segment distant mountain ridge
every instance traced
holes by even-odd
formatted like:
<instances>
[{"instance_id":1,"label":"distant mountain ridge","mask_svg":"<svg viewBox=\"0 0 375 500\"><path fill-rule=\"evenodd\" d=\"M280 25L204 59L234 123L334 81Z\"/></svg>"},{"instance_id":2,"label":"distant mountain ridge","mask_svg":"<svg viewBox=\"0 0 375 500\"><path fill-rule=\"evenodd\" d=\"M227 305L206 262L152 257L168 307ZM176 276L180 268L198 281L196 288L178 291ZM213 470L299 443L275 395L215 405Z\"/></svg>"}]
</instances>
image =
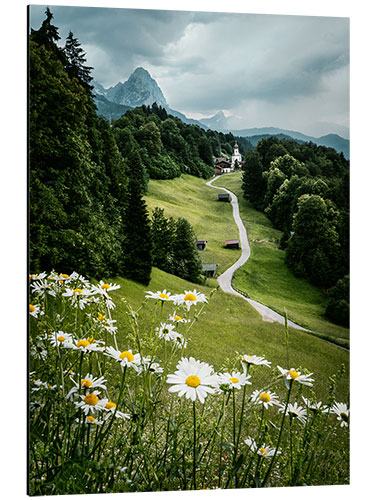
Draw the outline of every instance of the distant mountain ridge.
<instances>
[{"instance_id":1,"label":"distant mountain ridge","mask_svg":"<svg viewBox=\"0 0 375 500\"><path fill-rule=\"evenodd\" d=\"M319 145L333 148L337 151L343 153L345 157L349 159L349 141L336 134L328 134L317 138L300 132L272 127L251 128L237 129L227 126L231 124L242 124L243 120L225 116L224 112L220 111L211 117L198 120L189 118L180 112L170 108L162 91L155 80L151 76L149 72L141 67L137 67L127 81L119 82L114 86L107 89L94 79L92 83L94 88L93 92L98 114L108 119L120 118L128 110L143 105L151 105L155 102L164 108L168 113L181 119L184 123L197 125L206 130L210 129L225 133L231 132L234 136L240 136L254 139L249 141L256 144L258 137L274 135L305 142L313 142Z\"/></svg>"},{"instance_id":2,"label":"distant mountain ridge","mask_svg":"<svg viewBox=\"0 0 375 500\"><path fill-rule=\"evenodd\" d=\"M106 89L98 82L95 79L92 83L94 87L95 101L97 105L99 114L109 119L121 117L127 110L144 105L151 105L155 103L164 108L170 114L179 118L184 122L188 124L194 124L206 129L208 127L198 121L187 117L182 113L170 108L162 91L155 80L151 76L148 71L139 66L131 75L128 80L123 83L119 82L113 87ZM124 105L127 109L124 112Z\"/></svg>"}]
</instances>

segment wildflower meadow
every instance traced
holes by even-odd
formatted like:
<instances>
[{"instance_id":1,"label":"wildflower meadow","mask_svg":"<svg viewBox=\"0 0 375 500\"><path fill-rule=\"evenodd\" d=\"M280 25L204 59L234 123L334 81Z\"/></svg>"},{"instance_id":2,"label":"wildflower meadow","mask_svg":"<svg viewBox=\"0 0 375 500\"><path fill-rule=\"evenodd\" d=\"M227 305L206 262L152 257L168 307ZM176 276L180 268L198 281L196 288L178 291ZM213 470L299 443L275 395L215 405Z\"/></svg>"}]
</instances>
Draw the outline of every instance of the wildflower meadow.
<instances>
[{"instance_id":1,"label":"wildflower meadow","mask_svg":"<svg viewBox=\"0 0 375 500\"><path fill-rule=\"evenodd\" d=\"M314 381L325 374L310 373L300 366L275 366L259 352L229 353L231 360L223 360L223 365L214 367L200 359L199 352L194 356L185 354L192 331L199 326L199 319L208 301L215 300L215 295L208 297L194 289L172 294L166 290L146 293L142 305L137 309L123 299L127 312L126 336L117 336L116 305L110 293L119 285L102 281L95 283L77 274L44 273L30 275L29 361L30 375L29 400L29 494L36 495L241 488L345 484L349 483L349 401L336 401L335 386L344 373L343 369L327 380L326 397L322 402L314 394ZM262 385L252 383L255 372L260 372Z\"/></svg>"}]
</instances>

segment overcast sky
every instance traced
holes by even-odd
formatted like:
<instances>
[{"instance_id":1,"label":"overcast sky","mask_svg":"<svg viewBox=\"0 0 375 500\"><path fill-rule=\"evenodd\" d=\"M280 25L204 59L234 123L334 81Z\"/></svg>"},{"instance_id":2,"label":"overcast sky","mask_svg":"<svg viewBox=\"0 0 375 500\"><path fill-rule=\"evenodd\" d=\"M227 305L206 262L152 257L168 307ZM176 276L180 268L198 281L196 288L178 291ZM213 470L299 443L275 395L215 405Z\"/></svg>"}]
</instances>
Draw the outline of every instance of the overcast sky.
<instances>
[{"instance_id":1,"label":"overcast sky","mask_svg":"<svg viewBox=\"0 0 375 500\"><path fill-rule=\"evenodd\" d=\"M188 12L126 9L50 6L63 43L70 29L78 39L86 52L88 65L94 67L93 76L106 88L127 80L136 67L141 66L147 69L160 86L170 107L195 118L212 116L220 110L239 119L242 128L272 126L294 130L317 136L332 132L348 137L345 129L349 127L349 18L289 16ZM30 12L30 26L36 30L40 27L46 7L32 5Z\"/></svg>"}]
</instances>

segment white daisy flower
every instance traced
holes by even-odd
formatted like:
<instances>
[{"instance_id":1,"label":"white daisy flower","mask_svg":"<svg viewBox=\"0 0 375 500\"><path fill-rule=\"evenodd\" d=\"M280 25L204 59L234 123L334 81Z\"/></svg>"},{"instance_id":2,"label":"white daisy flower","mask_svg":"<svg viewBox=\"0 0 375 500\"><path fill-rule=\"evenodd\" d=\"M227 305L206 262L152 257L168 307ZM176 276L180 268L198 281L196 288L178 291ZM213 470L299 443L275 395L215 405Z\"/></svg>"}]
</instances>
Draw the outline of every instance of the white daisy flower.
<instances>
[{"instance_id":1,"label":"white daisy flower","mask_svg":"<svg viewBox=\"0 0 375 500\"><path fill-rule=\"evenodd\" d=\"M172 315L168 318L168 320L178 324L179 323L186 323L191 321L183 318L176 313L176 311L174 311Z\"/></svg>"},{"instance_id":2,"label":"white daisy flower","mask_svg":"<svg viewBox=\"0 0 375 500\"><path fill-rule=\"evenodd\" d=\"M142 359L140 367L146 371L148 371L151 373L162 373L164 370L160 365L158 362L152 361L152 358L149 356L147 356Z\"/></svg>"},{"instance_id":3,"label":"white daisy flower","mask_svg":"<svg viewBox=\"0 0 375 500\"><path fill-rule=\"evenodd\" d=\"M110 419L112 415L115 414L115 417L123 420L130 419L130 414L127 414L116 410L117 406L116 403L115 403L111 401L109 399L104 407L104 412L105 410L106 414L104 417L104 421L108 420L109 417Z\"/></svg>"},{"instance_id":4,"label":"white daisy flower","mask_svg":"<svg viewBox=\"0 0 375 500\"><path fill-rule=\"evenodd\" d=\"M107 346L104 354L111 357L120 363L120 365L124 367L126 366L130 366L139 372L140 368L141 358L139 353L135 354L132 353L132 350L122 351L116 349L111 346Z\"/></svg>"},{"instance_id":5,"label":"white daisy flower","mask_svg":"<svg viewBox=\"0 0 375 500\"><path fill-rule=\"evenodd\" d=\"M45 277L46 279L47 273L45 272L41 272L43 273L35 274L30 274L29 277L30 281L43 280Z\"/></svg>"},{"instance_id":6,"label":"white daisy flower","mask_svg":"<svg viewBox=\"0 0 375 500\"><path fill-rule=\"evenodd\" d=\"M296 403L289 403L287 407L287 409L286 413L290 415L292 418L296 418L304 425L306 424L307 410L301 407ZM282 403L280 406L279 412L282 413L285 411L285 403Z\"/></svg>"},{"instance_id":7,"label":"white daisy flower","mask_svg":"<svg viewBox=\"0 0 375 500\"><path fill-rule=\"evenodd\" d=\"M349 425L349 415L350 411L348 408L347 404L343 403L335 403L331 409L331 412L336 414L338 419L336 420L341 421L340 426L341 427L348 427Z\"/></svg>"},{"instance_id":8,"label":"white daisy flower","mask_svg":"<svg viewBox=\"0 0 375 500\"><path fill-rule=\"evenodd\" d=\"M327 408L329 407L323 406L322 402L315 402L308 399L303 396L302 397L302 398L307 407L313 412L318 412L326 413L330 410Z\"/></svg>"},{"instance_id":9,"label":"white daisy flower","mask_svg":"<svg viewBox=\"0 0 375 500\"><path fill-rule=\"evenodd\" d=\"M68 343L71 344L73 343L73 339L72 334L66 333L62 331L57 331L59 332L52 332L49 337L50 337L50 342L54 347L66 344Z\"/></svg>"},{"instance_id":10,"label":"white daisy flower","mask_svg":"<svg viewBox=\"0 0 375 500\"><path fill-rule=\"evenodd\" d=\"M251 377L251 375L245 375L244 373L238 372L232 372L232 374L226 372L222 374L218 374L219 385L220 384L224 384L229 385L229 388L241 389L244 385L251 385L251 382L249 380Z\"/></svg>"},{"instance_id":11,"label":"white daisy flower","mask_svg":"<svg viewBox=\"0 0 375 500\"><path fill-rule=\"evenodd\" d=\"M55 297L56 295L56 291L52 288L50 283L48 283L48 281L44 279L45 280L36 281L31 283L31 293L36 293L43 297L47 294L48 294Z\"/></svg>"},{"instance_id":12,"label":"white daisy flower","mask_svg":"<svg viewBox=\"0 0 375 500\"><path fill-rule=\"evenodd\" d=\"M162 291L157 291L156 293L151 291L147 291L146 294L145 298L149 298L156 299L163 301L169 301L173 300L169 291L168 293L166 289L165 289L161 292Z\"/></svg>"},{"instance_id":13,"label":"white daisy flower","mask_svg":"<svg viewBox=\"0 0 375 500\"><path fill-rule=\"evenodd\" d=\"M174 332L173 339L172 339L176 346L181 349L184 348L186 348L187 344L187 342L183 335L177 332Z\"/></svg>"},{"instance_id":14,"label":"white daisy flower","mask_svg":"<svg viewBox=\"0 0 375 500\"><path fill-rule=\"evenodd\" d=\"M29 304L29 311L30 315L36 318L45 314L43 310L42 312L40 305L36 304L35 305L31 304Z\"/></svg>"},{"instance_id":15,"label":"white daisy flower","mask_svg":"<svg viewBox=\"0 0 375 500\"><path fill-rule=\"evenodd\" d=\"M315 380L311 378L312 373L307 374L302 376L301 372L300 372L293 368L289 369L289 370L281 368L282 367L278 366L277 367L283 376L285 381L285 384L288 390L290 387L290 380L294 380L298 382L303 385L310 386L312 386L314 381Z\"/></svg>"},{"instance_id":16,"label":"white daisy flower","mask_svg":"<svg viewBox=\"0 0 375 500\"><path fill-rule=\"evenodd\" d=\"M99 390L85 395L79 395L81 401L74 403L76 407L83 410L86 415L90 412L99 412L103 411L105 406L108 402L109 399L101 398Z\"/></svg>"},{"instance_id":17,"label":"white daisy flower","mask_svg":"<svg viewBox=\"0 0 375 500\"><path fill-rule=\"evenodd\" d=\"M263 405L264 408L267 409L272 406L275 405L279 406L280 404L279 400L276 394L270 391L264 391L264 392L257 390L256 390L252 393L251 398L251 400L254 404Z\"/></svg>"},{"instance_id":18,"label":"white daisy flower","mask_svg":"<svg viewBox=\"0 0 375 500\"><path fill-rule=\"evenodd\" d=\"M208 392L209 393L214 394L218 381L217 375L213 371L213 367L203 362L196 360L192 357L188 358L181 358L177 366L177 369L174 374L168 374L166 382L169 384L174 384L169 388L169 392L178 392L178 397L186 396L186 398L195 401L197 397L203 404Z\"/></svg>"},{"instance_id":19,"label":"white daisy flower","mask_svg":"<svg viewBox=\"0 0 375 500\"><path fill-rule=\"evenodd\" d=\"M91 415L88 415L85 420L84 423L88 425L103 425L104 422L103 421L96 418ZM80 419L78 418L74 420L78 423L80 423Z\"/></svg>"},{"instance_id":20,"label":"white daisy flower","mask_svg":"<svg viewBox=\"0 0 375 500\"><path fill-rule=\"evenodd\" d=\"M57 386L58 385L52 385L46 382L44 382L39 379L33 381L33 386L31 390L31 392L36 392L42 389L53 390L55 390Z\"/></svg>"},{"instance_id":21,"label":"white daisy flower","mask_svg":"<svg viewBox=\"0 0 375 500\"><path fill-rule=\"evenodd\" d=\"M276 448L273 448L264 444L263 445L263 446L258 449L257 454L262 456L263 457L269 458L274 456L276 451ZM281 452L282 451L277 451L277 454L280 454Z\"/></svg>"},{"instance_id":22,"label":"white daisy flower","mask_svg":"<svg viewBox=\"0 0 375 500\"><path fill-rule=\"evenodd\" d=\"M68 342L63 344L63 347L81 351L85 353L90 352L97 351L101 352L104 351L104 347L103 347L99 345L104 343L104 342L100 340L96 341L96 340L92 338L89 338L85 339L81 339L72 343L68 343Z\"/></svg>"},{"instance_id":23,"label":"white daisy flower","mask_svg":"<svg viewBox=\"0 0 375 500\"><path fill-rule=\"evenodd\" d=\"M186 289L184 294L177 294L171 297L173 300L175 305L180 305L185 304L186 307L189 312L191 305L195 305L198 303L207 303L207 300L205 295L199 292L195 289L192 291L186 291Z\"/></svg>"},{"instance_id":24,"label":"white daisy flower","mask_svg":"<svg viewBox=\"0 0 375 500\"><path fill-rule=\"evenodd\" d=\"M158 334L159 338L169 341L174 340L175 328L176 327L172 324L165 323L161 323L160 326L155 329Z\"/></svg>"},{"instance_id":25,"label":"white daisy flower","mask_svg":"<svg viewBox=\"0 0 375 500\"><path fill-rule=\"evenodd\" d=\"M122 287L119 285L110 283L106 283L102 280L96 285L92 285L91 289L92 293L104 295L108 295L108 292L119 289Z\"/></svg>"},{"instance_id":26,"label":"white daisy flower","mask_svg":"<svg viewBox=\"0 0 375 500\"><path fill-rule=\"evenodd\" d=\"M271 362L267 361L264 357L252 355L243 355L241 360L241 364L242 364L244 370L248 369L248 368L251 364L258 365L264 365L268 367L271 367Z\"/></svg>"}]
</instances>

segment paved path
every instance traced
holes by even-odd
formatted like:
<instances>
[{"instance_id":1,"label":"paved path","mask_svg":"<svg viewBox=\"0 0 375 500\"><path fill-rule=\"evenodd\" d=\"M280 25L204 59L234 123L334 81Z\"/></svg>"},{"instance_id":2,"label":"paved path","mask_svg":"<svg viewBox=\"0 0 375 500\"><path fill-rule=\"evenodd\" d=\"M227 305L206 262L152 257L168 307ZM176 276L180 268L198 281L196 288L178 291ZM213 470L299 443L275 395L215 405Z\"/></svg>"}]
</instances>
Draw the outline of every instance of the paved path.
<instances>
[{"instance_id":1,"label":"paved path","mask_svg":"<svg viewBox=\"0 0 375 500\"><path fill-rule=\"evenodd\" d=\"M239 213L239 209L238 200L235 194L225 188L212 185L212 183L221 176L217 176L205 184L210 187L224 191L230 194L232 199L231 202L233 209L233 216L239 231L239 236L242 252L240 257L234 264L218 277L218 282L220 287L224 292L239 296L240 297L250 303L261 315L264 321L273 322L278 322L284 325L285 321L283 316L264 305L242 295L232 288L232 279L235 272L240 267L249 259L251 252L245 228ZM289 320L288 321L288 325L293 328L305 331L310 331Z\"/></svg>"}]
</instances>

